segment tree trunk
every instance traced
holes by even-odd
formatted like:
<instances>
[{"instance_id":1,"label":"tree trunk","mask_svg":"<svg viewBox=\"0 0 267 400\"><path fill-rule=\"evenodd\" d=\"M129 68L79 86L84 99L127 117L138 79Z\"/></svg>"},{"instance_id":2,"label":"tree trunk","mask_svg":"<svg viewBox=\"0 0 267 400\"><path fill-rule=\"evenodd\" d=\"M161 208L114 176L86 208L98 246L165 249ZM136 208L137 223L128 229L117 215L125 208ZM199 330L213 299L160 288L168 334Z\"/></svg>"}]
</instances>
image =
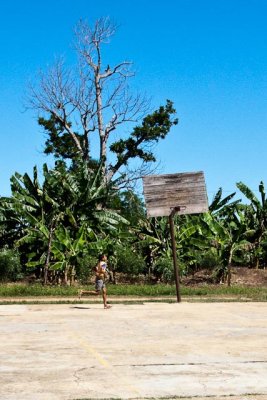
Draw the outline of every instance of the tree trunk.
<instances>
[{"instance_id":1,"label":"tree trunk","mask_svg":"<svg viewBox=\"0 0 267 400\"><path fill-rule=\"evenodd\" d=\"M75 275L76 274L75 270L75 266L71 266L70 269L70 286L73 286L74 285Z\"/></svg>"},{"instance_id":2,"label":"tree trunk","mask_svg":"<svg viewBox=\"0 0 267 400\"><path fill-rule=\"evenodd\" d=\"M231 247L229 256L228 260L227 271L227 286L231 287L231 270L232 262L233 250Z\"/></svg>"},{"instance_id":3,"label":"tree trunk","mask_svg":"<svg viewBox=\"0 0 267 400\"><path fill-rule=\"evenodd\" d=\"M66 266L65 270L64 271L64 285L68 285L68 278L69 270L69 266Z\"/></svg>"},{"instance_id":4,"label":"tree trunk","mask_svg":"<svg viewBox=\"0 0 267 400\"><path fill-rule=\"evenodd\" d=\"M46 258L44 269L44 285L47 285L48 273L49 266L51 254L51 250L53 235L54 226L54 222L53 219L50 227L49 234L48 246Z\"/></svg>"},{"instance_id":5,"label":"tree trunk","mask_svg":"<svg viewBox=\"0 0 267 400\"><path fill-rule=\"evenodd\" d=\"M100 142L100 162L102 162L102 168L103 176L105 176L106 170L107 147L106 144L107 144L107 140L104 129L104 126L102 110L102 92L101 88L100 81L99 67L95 69L95 90L96 96L97 112L98 130Z\"/></svg>"}]
</instances>

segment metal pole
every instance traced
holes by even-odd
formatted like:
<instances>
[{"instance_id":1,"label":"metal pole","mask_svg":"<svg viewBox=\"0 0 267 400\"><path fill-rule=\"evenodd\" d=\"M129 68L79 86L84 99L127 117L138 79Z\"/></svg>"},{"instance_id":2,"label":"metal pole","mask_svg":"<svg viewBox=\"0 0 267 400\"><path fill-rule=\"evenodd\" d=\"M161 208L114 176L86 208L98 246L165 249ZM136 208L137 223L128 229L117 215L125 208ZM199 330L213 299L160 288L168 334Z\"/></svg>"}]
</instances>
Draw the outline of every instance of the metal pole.
<instances>
[{"instance_id":1,"label":"metal pole","mask_svg":"<svg viewBox=\"0 0 267 400\"><path fill-rule=\"evenodd\" d=\"M172 246L173 260L174 269L175 277L176 288L177 302L181 302L180 288L179 275L178 267L177 262L176 246L175 235L175 231L174 226L173 217L176 211L178 211L177 208L173 210L169 216L170 229Z\"/></svg>"}]
</instances>

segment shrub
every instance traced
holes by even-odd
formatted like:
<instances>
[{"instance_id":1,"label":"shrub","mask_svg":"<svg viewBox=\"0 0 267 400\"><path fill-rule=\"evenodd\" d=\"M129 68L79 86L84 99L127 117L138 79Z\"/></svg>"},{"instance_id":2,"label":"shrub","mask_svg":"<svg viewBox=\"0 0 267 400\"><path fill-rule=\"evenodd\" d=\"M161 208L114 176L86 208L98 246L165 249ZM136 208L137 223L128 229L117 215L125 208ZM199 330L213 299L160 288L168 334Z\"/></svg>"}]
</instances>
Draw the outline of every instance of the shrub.
<instances>
[{"instance_id":1,"label":"shrub","mask_svg":"<svg viewBox=\"0 0 267 400\"><path fill-rule=\"evenodd\" d=\"M205 268L203 269L208 269L212 270L217 268L220 266L221 266L222 261L216 250L212 249L211 249L203 254L200 254L199 252L199 256L197 261L200 268L200 269Z\"/></svg>"},{"instance_id":2,"label":"shrub","mask_svg":"<svg viewBox=\"0 0 267 400\"><path fill-rule=\"evenodd\" d=\"M84 284L88 283L93 274L93 268L96 266L97 262L97 257L91 255L87 255L83 257L78 259L76 270L77 277L80 282Z\"/></svg>"},{"instance_id":3,"label":"shrub","mask_svg":"<svg viewBox=\"0 0 267 400\"><path fill-rule=\"evenodd\" d=\"M163 256L159 258L158 258L154 264L153 273L155 277L166 283L171 283L175 282L173 259L167 256ZM178 255L177 262L177 266L180 278L186 275L188 271L188 267L186 263L180 259L179 260L179 256Z\"/></svg>"},{"instance_id":4,"label":"shrub","mask_svg":"<svg viewBox=\"0 0 267 400\"><path fill-rule=\"evenodd\" d=\"M171 258L165 257L160 257L160 258L156 260L153 271L154 275L159 279L167 283L174 282L175 276L174 278L174 273L173 262Z\"/></svg>"},{"instance_id":5,"label":"shrub","mask_svg":"<svg viewBox=\"0 0 267 400\"><path fill-rule=\"evenodd\" d=\"M138 254L131 249L126 247L126 248L120 250L117 254L117 263L116 270L117 272L121 272L132 276L136 276L139 274L143 274L146 266L143 257Z\"/></svg>"},{"instance_id":6,"label":"shrub","mask_svg":"<svg viewBox=\"0 0 267 400\"><path fill-rule=\"evenodd\" d=\"M20 257L18 252L12 249L5 249L0 251L0 281L3 282L11 281L15 281L22 278L23 277L22 270L20 262Z\"/></svg>"}]
</instances>

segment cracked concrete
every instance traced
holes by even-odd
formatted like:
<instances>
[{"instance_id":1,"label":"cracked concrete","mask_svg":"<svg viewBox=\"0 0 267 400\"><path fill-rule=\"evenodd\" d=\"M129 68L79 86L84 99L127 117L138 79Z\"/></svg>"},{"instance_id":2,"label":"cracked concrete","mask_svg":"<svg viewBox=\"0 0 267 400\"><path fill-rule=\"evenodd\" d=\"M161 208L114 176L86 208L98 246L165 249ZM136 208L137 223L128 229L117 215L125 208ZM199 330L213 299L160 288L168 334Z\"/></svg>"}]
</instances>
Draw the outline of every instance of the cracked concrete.
<instances>
[{"instance_id":1,"label":"cracked concrete","mask_svg":"<svg viewBox=\"0 0 267 400\"><path fill-rule=\"evenodd\" d=\"M149 303L142 305L115 305L109 310L104 310L102 304L82 304L0 305L0 400L61 400L119 398L124 399L165 398L169 397L226 400L267 400L267 303L188 303L184 302L179 304Z\"/></svg>"}]
</instances>

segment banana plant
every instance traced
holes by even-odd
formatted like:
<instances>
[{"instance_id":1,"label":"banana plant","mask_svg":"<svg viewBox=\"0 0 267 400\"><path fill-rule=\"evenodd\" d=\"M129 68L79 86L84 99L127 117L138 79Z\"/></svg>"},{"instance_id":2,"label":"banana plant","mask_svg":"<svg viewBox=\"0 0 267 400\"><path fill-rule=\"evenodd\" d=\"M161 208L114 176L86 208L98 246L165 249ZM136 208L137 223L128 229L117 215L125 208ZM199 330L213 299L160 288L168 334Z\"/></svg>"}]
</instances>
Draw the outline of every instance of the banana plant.
<instances>
[{"instance_id":1,"label":"banana plant","mask_svg":"<svg viewBox=\"0 0 267 400\"><path fill-rule=\"evenodd\" d=\"M224 217L224 216L229 214L229 212L234 212L236 208L236 205L240 203L240 199L232 201L231 203L231 201L236 194L235 192L232 193L223 198L223 192L222 188L219 188L219 189L215 195L210 205L209 206L209 212L214 216L219 219Z\"/></svg>"},{"instance_id":2,"label":"banana plant","mask_svg":"<svg viewBox=\"0 0 267 400\"><path fill-rule=\"evenodd\" d=\"M11 179L12 196L8 198L1 198L0 205L3 222L7 223L8 218L17 228L19 233L16 238L17 242L29 256L27 265L32 267L43 262L44 274L44 283L47 283L47 276L50 265L51 256L55 247L53 243L56 234L63 236L62 232L69 233L70 238L78 238L82 230L92 231L97 234L99 239L118 228L122 224L127 224L126 220L116 212L105 207L106 197L112 189L105 186L101 182L99 170L91 172L84 163L74 171L68 171L64 165L60 164L50 171L45 164L43 168L44 181L40 185L36 166L33 171L33 180L26 174L22 175L17 172Z\"/></svg>"},{"instance_id":3,"label":"banana plant","mask_svg":"<svg viewBox=\"0 0 267 400\"><path fill-rule=\"evenodd\" d=\"M169 223L168 219L164 217L158 217L143 221L136 233L139 240L139 244L145 254L147 263L149 268L148 271L148 275L152 272L155 261L161 257L172 258L172 249ZM175 217L174 222L176 227L175 232L176 248L180 257L189 249L187 245L198 228L190 219L179 219L179 217Z\"/></svg>"},{"instance_id":4,"label":"banana plant","mask_svg":"<svg viewBox=\"0 0 267 400\"><path fill-rule=\"evenodd\" d=\"M261 251L261 244L263 239L265 239L267 230L267 202L265 190L262 180L259 185L260 200L256 197L254 193L244 183L240 182L237 183L237 186L250 202L251 203L247 205L243 205L244 212L247 224L250 230L250 239L253 246L254 256L255 260L254 264L257 269L259 268L260 259Z\"/></svg>"},{"instance_id":5,"label":"banana plant","mask_svg":"<svg viewBox=\"0 0 267 400\"><path fill-rule=\"evenodd\" d=\"M245 250L249 244L248 239L250 234L250 230L247 225L245 216L239 204L236 203L235 212L233 212L228 209L228 218L226 213L224 213L224 217L219 220L209 213L203 214L203 219L210 232L209 238L210 240L210 244L220 252L220 256L222 260L222 266L219 266L217 270L217 277L224 281L226 278L229 287L231 283L231 270L233 257L237 250Z\"/></svg>"},{"instance_id":6,"label":"banana plant","mask_svg":"<svg viewBox=\"0 0 267 400\"><path fill-rule=\"evenodd\" d=\"M54 238L53 242L51 246L51 252L55 261L52 260L50 270L61 270L64 274L64 283L70 282L70 286L74 283L75 273L75 268L77 264L78 257L82 256L87 242L86 237L87 226L84 223L79 229L74 237L72 237L70 231L63 226L59 226L54 234ZM96 239L92 231L90 232L92 239Z\"/></svg>"}]
</instances>

